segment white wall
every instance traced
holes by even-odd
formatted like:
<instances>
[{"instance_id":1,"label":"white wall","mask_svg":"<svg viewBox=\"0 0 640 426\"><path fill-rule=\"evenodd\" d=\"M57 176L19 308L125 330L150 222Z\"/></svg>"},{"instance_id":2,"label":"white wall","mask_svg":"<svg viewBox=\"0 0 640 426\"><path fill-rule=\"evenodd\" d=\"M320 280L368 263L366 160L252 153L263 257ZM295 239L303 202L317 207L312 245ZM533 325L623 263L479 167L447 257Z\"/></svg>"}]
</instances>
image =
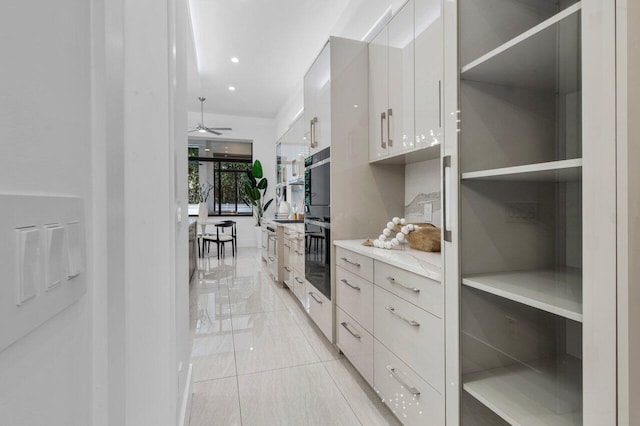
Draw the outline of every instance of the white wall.
<instances>
[{"instance_id":1,"label":"white wall","mask_svg":"<svg viewBox=\"0 0 640 426\"><path fill-rule=\"evenodd\" d=\"M90 84L91 58L90 41L91 3L83 0L63 0L56 2L30 0L4 3L0 15L0 49L3 55L0 85L0 192L11 193L70 195L84 197L87 223L91 223L91 89ZM91 423L92 388L92 306L91 299L95 291L95 265L89 260L87 275L88 293L76 303L0 353L0 424L25 426L40 425L63 426L72 425L83 426ZM94 234L88 225L88 244L92 244ZM0 285L10 285L1 274Z\"/></svg>"},{"instance_id":2,"label":"white wall","mask_svg":"<svg viewBox=\"0 0 640 426\"><path fill-rule=\"evenodd\" d=\"M213 114L205 114L204 118L206 126L213 127L231 127L234 131L226 131L220 138L227 140L239 139L240 140L253 140L253 158L261 161L264 173L269 183L269 189L267 195L267 199L275 197L275 137L276 131L275 120L270 119ZM237 224L238 246L243 247L255 247L256 243L254 231L255 220L251 217L235 217ZM194 128L196 123L200 121L200 112L189 112L189 129ZM266 217L273 216L275 203L271 205L266 213ZM197 137L198 133L191 133L192 137Z\"/></svg>"}]
</instances>

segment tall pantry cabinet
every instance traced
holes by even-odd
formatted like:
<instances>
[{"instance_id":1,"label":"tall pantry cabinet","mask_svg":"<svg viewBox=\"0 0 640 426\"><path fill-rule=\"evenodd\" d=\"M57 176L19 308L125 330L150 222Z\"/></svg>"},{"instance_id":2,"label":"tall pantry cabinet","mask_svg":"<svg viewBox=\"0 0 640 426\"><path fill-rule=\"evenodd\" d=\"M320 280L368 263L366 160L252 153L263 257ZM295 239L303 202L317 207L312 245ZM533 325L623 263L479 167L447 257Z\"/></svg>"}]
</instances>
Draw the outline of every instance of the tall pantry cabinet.
<instances>
[{"instance_id":1,"label":"tall pantry cabinet","mask_svg":"<svg viewBox=\"0 0 640 426\"><path fill-rule=\"evenodd\" d=\"M561 1L531 0L461 0L444 2L445 51L443 177L443 210L447 353L447 425L614 425L616 420L616 367L615 78L614 3L606 0Z\"/></svg>"}]
</instances>

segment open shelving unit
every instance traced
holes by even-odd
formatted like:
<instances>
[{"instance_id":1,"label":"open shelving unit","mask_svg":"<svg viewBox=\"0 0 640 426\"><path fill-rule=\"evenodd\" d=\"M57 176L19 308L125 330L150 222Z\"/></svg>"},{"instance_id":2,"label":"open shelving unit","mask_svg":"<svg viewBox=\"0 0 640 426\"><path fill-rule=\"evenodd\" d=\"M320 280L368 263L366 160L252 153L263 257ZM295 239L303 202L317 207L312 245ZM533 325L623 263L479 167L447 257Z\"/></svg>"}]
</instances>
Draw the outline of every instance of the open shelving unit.
<instances>
[{"instance_id":1,"label":"open shelving unit","mask_svg":"<svg viewBox=\"0 0 640 426\"><path fill-rule=\"evenodd\" d=\"M576 25L582 5L578 2L477 59L461 68L462 79L508 86L514 86L550 92L555 91L557 86L557 62L556 47L559 29L563 25ZM580 41L577 37L570 41L576 45Z\"/></svg>"},{"instance_id":2,"label":"open shelving unit","mask_svg":"<svg viewBox=\"0 0 640 426\"><path fill-rule=\"evenodd\" d=\"M461 177L464 180L485 180L522 181L572 181L579 180L581 175L582 159L572 159L542 163L532 164L471 172L463 173Z\"/></svg>"},{"instance_id":3,"label":"open shelving unit","mask_svg":"<svg viewBox=\"0 0 640 426\"><path fill-rule=\"evenodd\" d=\"M467 286L552 313L582 323L582 289L581 270L574 268L566 268L562 270L540 270L492 273L471 275L463 277L462 283Z\"/></svg>"},{"instance_id":4,"label":"open shelving unit","mask_svg":"<svg viewBox=\"0 0 640 426\"><path fill-rule=\"evenodd\" d=\"M581 405L581 384L582 364L580 360L570 356L559 359L549 359L539 360L529 365L517 364L465 375L463 389L488 407L501 418L513 425L551 425L573 426L582 424Z\"/></svg>"},{"instance_id":5,"label":"open shelving unit","mask_svg":"<svg viewBox=\"0 0 640 426\"><path fill-rule=\"evenodd\" d=\"M524 2L516 0L461 0L458 10L465 25L459 25L460 54L466 61L460 70L460 194L461 342L463 426L484 424L473 419L493 414L495 424L528 425L582 425L582 243L581 52L581 2L572 0L555 2ZM481 17L473 11L497 9Z\"/></svg>"}]
</instances>

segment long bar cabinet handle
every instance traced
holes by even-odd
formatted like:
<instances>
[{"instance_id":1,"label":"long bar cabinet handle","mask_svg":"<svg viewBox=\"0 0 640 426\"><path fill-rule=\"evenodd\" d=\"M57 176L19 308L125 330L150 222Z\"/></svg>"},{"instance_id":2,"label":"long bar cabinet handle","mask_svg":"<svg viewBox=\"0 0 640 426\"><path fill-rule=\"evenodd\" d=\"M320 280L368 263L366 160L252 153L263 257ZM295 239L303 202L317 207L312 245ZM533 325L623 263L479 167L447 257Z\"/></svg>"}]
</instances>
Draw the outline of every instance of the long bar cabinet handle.
<instances>
[{"instance_id":1,"label":"long bar cabinet handle","mask_svg":"<svg viewBox=\"0 0 640 426\"><path fill-rule=\"evenodd\" d=\"M357 267L359 267L361 266L360 263L359 263L352 261L345 257L343 257L340 259L347 263Z\"/></svg>"},{"instance_id":2,"label":"long bar cabinet handle","mask_svg":"<svg viewBox=\"0 0 640 426\"><path fill-rule=\"evenodd\" d=\"M387 145L384 139L384 122L386 119L386 113L382 111L380 118L380 139L381 147L382 149L386 149Z\"/></svg>"},{"instance_id":3,"label":"long bar cabinet handle","mask_svg":"<svg viewBox=\"0 0 640 426\"><path fill-rule=\"evenodd\" d=\"M353 331L348 327L348 323L345 322L341 322L341 325L354 337L358 339L361 339L361 336L357 333Z\"/></svg>"},{"instance_id":4,"label":"long bar cabinet handle","mask_svg":"<svg viewBox=\"0 0 640 426\"><path fill-rule=\"evenodd\" d=\"M399 314L394 310L396 309L390 306L387 306L386 309L387 310L392 314L400 319L404 321L408 324L415 327L419 327L420 325L421 324L414 320L410 320Z\"/></svg>"},{"instance_id":5,"label":"long bar cabinet handle","mask_svg":"<svg viewBox=\"0 0 640 426\"><path fill-rule=\"evenodd\" d=\"M451 156L450 155L442 157L442 218L443 224L442 228L444 240L448 242L452 242L452 233L449 228L449 224L447 218L447 208L449 192L449 181L451 169ZM449 170L449 175L447 175L447 170Z\"/></svg>"},{"instance_id":6,"label":"long bar cabinet handle","mask_svg":"<svg viewBox=\"0 0 640 426\"><path fill-rule=\"evenodd\" d=\"M391 127L391 120L393 113L393 111L390 107L387 112L387 138L389 147L393 147L393 138L392 138L390 129Z\"/></svg>"},{"instance_id":7,"label":"long bar cabinet handle","mask_svg":"<svg viewBox=\"0 0 640 426\"><path fill-rule=\"evenodd\" d=\"M394 378L403 386L414 396L418 396L422 393L416 388L407 384L396 372L396 368L391 365L387 365L386 367L387 369Z\"/></svg>"},{"instance_id":8,"label":"long bar cabinet handle","mask_svg":"<svg viewBox=\"0 0 640 426\"><path fill-rule=\"evenodd\" d=\"M318 299L314 293L312 292L308 292L309 296L311 296L315 302L319 304L323 304L323 301Z\"/></svg>"},{"instance_id":9,"label":"long bar cabinet handle","mask_svg":"<svg viewBox=\"0 0 640 426\"><path fill-rule=\"evenodd\" d=\"M390 277L386 277L386 278L390 283L401 287L405 289L413 292L418 293L421 291L419 288L407 286L400 283L396 281L397 280L393 277L389 276Z\"/></svg>"},{"instance_id":10,"label":"long bar cabinet handle","mask_svg":"<svg viewBox=\"0 0 640 426\"><path fill-rule=\"evenodd\" d=\"M356 290L360 291L361 289L360 287L352 284L348 281L348 280L344 279L339 280L342 282L353 289Z\"/></svg>"}]
</instances>

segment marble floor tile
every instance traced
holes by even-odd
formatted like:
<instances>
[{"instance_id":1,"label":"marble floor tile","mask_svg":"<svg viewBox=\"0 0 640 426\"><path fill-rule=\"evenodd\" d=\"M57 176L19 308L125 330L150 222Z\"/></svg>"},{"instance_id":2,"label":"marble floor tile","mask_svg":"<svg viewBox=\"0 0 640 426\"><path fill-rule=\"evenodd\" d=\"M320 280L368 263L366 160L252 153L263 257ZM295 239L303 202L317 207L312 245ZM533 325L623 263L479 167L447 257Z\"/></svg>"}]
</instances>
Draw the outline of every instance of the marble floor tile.
<instances>
[{"instance_id":1,"label":"marble floor tile","mask_svg":"<svg viewBox=\"0 0 640 426\"><path fill-rule=\"evenodd\" d=\"M240 407L239 402L237 381L237 377L230 377L221 379L197 383L193 384L193 393L190 426L218 426L222 425L229 426L241 425Z\"/></svg>"},{"instance_id":2,"label":"marble floor tile","mask_svg":"<svg viewBox=\"0 0 640 426\"><path fill-rule=\"evenodd\" d=\"M243 426L286 425L296 426L301 425L309 426L314 425L360 425L360 423L324 367L320 363L247 375L238 377L240 399L242 408L242 420Z\"/></svg>"},{"instance_id":3,"label":"marble floor tile","mask_svg":"<svg viewBox=\"0 0 640 426\"><path fill-rule=\"evenodd\" d=\"M235 285L229 288L229 297L231 312L233 314L244 314L284 310L288 308L272 286L263 284L252 284L250 285Z\"/></svg>"},{"instance_id":4,"label":"marble floor tile","mask_svg":"<svg viewBox=\"0 0 640 426\"><path fill-rule=\"evenodd\" d=\"M197 382L225 377L236 376L236 371L235 356L232 332L230 330L227 334L219 334L208 337L199 337L195 339L192 351L191 359L193 366L193 381Z\"/></svg>"},{"instance_id":5,"label":"marble floor tile","mask_svg":"<svg viewBox=\"0 0 640 426\"><path fill-rule=\"evenodd\" d=\"M400 426L401 424L384 404L374 390L370 388L367 383L351 364L344 357L343 359L323 362L323 364L352 409L363 425L372 426L395 425Z\"/></svg>"},{"instance_id":6,"label":"marble floor tile","mask_svg":"<svg viewBox=\"0 0 640 426\"><path fill-rule=\"evenodd\" d=\"M320 360L296 324L293 316L287 311L275 311L237 316L233 316L234 338L237 371L239 375L282 368L320 362Z\"/></svg>"},{"instance_id":7,"label":"marble floor tile","mask_svg":"<svg viewBox=\"0 0 640 426\"><path fill-rule=\"evenodd\" d=\"M293 293L270 278L257 250L241 248L235 257L230 256L218 260L215 255L200 259L198 272L191 285L190 308L191 334L194 340L192 354L194 390L190 426L215 425L289 425L296 426L319 425L397 425L395 418L377 398L375 393L313 323Z\"/></svg>"}]
</instances>

